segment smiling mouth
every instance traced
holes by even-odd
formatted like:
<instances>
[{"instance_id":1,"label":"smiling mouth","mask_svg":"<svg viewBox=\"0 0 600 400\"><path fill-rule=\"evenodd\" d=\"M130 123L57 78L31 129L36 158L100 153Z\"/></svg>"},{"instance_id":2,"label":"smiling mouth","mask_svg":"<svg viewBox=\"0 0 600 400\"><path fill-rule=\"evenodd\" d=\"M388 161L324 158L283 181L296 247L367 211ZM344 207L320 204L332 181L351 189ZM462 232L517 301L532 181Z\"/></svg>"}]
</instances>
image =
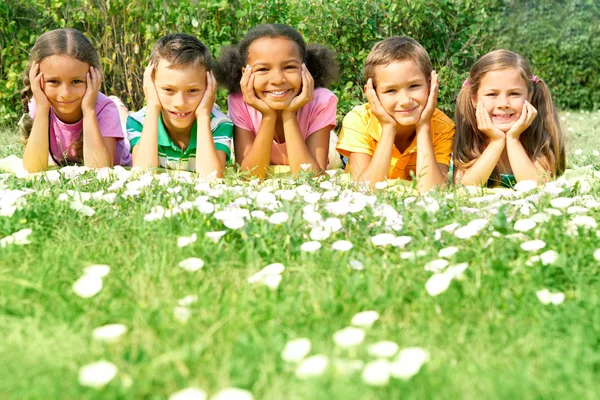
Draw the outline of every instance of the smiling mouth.
<instances>
[{"instance_id":1,"label":"smiling mouth","mask_svg":"<svg viewBox=\"0 0 600 400\"><path fill-rule=\"evenodd\" d=\"M511 120L512 120L515 115L516 114L493 114L492 117L493 119L498 121L501 122L507 122Z\"/></svg>"},{"instance_id":2,"label":"smiling mouth","mask_svg":"<svg viewBox=\"0 0 600 400\"><path fill-rule=\"evenodd\" d=\"M76 102L76 98L75 100L69 101L58 101L56 102L60 105L68 105L72 104Z\"/></svg>"},{"instance_id":3,"label":"smiling mouth","mask_svg":"<svg viewBox=\"0 0 600 400\"><path fill-rule=\"evenodd\" d=\"M183 119L187 117L192 113L190 112L181 113L170 111L169 110L169 114L176 118L177 119Z\"/></svg>"},{"instance_id":4,"label":"smiling mouth","mask_svg":"<svg viewBox=\"0 0 600 400\"><path fill-rule=\"evenodd\" d=\"M403 114L410 114L417 110L418 106L414 106L416 107L410 109L404 110L395 110L396 113Z\"/></svg>"},{"instance_id":5,"label":"smiling mouth","mask_svg":"<svg viewBox=\"0 0 600 400\"><path fill-rule=\"evenodd\" d=\"M291 90L292 89L286 89L288 90L270 91L266 91L262 93L264 93L268 96L274 98L285 98Z\"/></svg>"}]
</instances>

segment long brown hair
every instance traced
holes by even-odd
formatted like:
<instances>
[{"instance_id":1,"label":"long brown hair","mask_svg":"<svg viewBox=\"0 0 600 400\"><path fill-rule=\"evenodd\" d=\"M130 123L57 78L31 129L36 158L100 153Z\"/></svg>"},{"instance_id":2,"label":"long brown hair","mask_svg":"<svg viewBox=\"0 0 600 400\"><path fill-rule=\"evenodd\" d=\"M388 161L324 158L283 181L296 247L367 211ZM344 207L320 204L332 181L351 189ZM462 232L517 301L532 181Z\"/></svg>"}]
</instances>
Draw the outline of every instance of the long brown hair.
<instances>
[{"instance_id":1,"label":"long brown hair","mask_svg":"<svg viewBox=\"0 0 600 400\"><path fill-rule=\"evenodd\" d=\"M514 68L520 71L521 75L528 88L528 93L531 97L530 103L537 109L538 114L531 124L520 136L520 140L526 152L531 159L540 162L546 170L550 171L553 177L561 175L566 167L566 162L564 138L558 114L555 108L548 88L544 81L534 76L529 62L525 57L507 50L495 50L481 57L473 66L458 96L455 114L456 131L453 146L454 164L455 168L468 169L481 155L488 143L488 137L477 128L476 111L471 98L477 93L483 77L488 72ZM498 167L496 166L489 179L499 181Z\"/></svg>"},{"instance_id":2,"label":"long brown hair","mask_svg":"<svg viewBox=\"0 0 600 400\"><path fill-rule=\"evenodd\" d=\"M100 56L88 38L81 31L74 29L56 29L42 34L36 41L30 53L27 66L24 72L23 78L24 88L20 93L23 112L24 114L19 123L19 130L22 144L26 144L31 132L33 121L29 115L29 103L33 95L31 88L29 77L30 68L33 62L41 63L45 58L56 55L64 55L69 56L86 63L95 68L102 74L102 69L100 60ZM79 138L73 145L75 149L78 159L83 161L83 134Z\"/></svg>"}]
</instances>

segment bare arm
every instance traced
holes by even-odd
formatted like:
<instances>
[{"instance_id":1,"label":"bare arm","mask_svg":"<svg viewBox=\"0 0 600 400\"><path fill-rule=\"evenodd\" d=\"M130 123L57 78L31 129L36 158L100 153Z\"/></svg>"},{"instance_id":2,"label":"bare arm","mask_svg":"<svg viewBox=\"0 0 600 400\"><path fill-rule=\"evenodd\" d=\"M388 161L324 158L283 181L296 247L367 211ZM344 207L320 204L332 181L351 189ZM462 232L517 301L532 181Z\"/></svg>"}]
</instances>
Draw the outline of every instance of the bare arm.
<instances>
[{"instance_id":1,"label":"bare arm","mask_svg":"<svg viewBox=\"0 0 600 400\"><path fill-rule=\"evenodd\" d=\"M24 150L23 161L23 167L30 172L38 172L47 170L48 166L49 140L49 123L50 103L43 91L43 74L39 72L39 64L34 62L31 67L29 75L30 83L36 104L36 112L31 132Z\"/></svg>"},{"instance_id":2,"label":"bare arm","mask_svg":"<svg viewBox=\"0 0 600 400\"><path fill-rule=\"evenodd\" d=\"M245 66L240 84L244 102L259 111L262 115L262 119L256 136L250 131L236 127L234 133L234 137L236 156L236 160L243 170L248 171L253 175L262 178L266 177L270 163L271 152L277 119L277 112L269 107L268 105L257 97L254 88L254 75L251 71L250 66Z\"/></svg>"},{"instance_id":3,"label":"bare arm","mask_svg":"<svg viewBox=\"0 0 600 400\"><path fill-rule=\"evenodd\" d=\"M372 156L362 153L350 153L349 161L351 174L354 181L361 182L370 182L370 186L373 187L375 183L384 181L388 178L396 131L395 126L389 125L383 125L382 135Z\"/></svg>"},{"instance_id":4,"label":"bare arm","mask_svg":"<svg viewBox=\"0 0 600 400\"><path fill-rule=\"evenodd\" d=\"M371 188L378 182L384 181L388 178L396 132L397 123L394 118L387 113L381 104L378 98L371 79L369 79L365 87L365 93L368 100L371 112L378 120L382 127L382 132L381 137L372 156L360 153L351 153L349 159L351 173L354 181L363 182L370 182Z\"/></svg>"},{"instance_id":5,"label":"bare arm","mask_svg":"<svg viewBox=\"0 0 600 400\"><path fill-rule=\"evenodd\" d=\"M95 108L101 80L100 72L92 66L86 76L87 85L86 92L82 101L83 123L83 157L84 165L91 168L113 167L116 144L116 138L103 138L99 126Z\"/></svg>"},{"instance_id":6,"label":"bare arm","mask_svg":"<svg viewBox=\"0 0 600 400\"><path fill-rule=\"evenodd\" d=\"M156 88L152 79L153 65L149 65L145 70L143 79L144 91L147 105L146 108L146 115L143 126L142 134L138 143L132 150L133 167L140 167L144 169L159 167L158 152L158 120L162 107L156 91Z\"/></svg>"},{"instance_id":7,"label":"bare arm","mask_svg":"<svg viewBox=\"0 0 600 400\"><path fill-rule=\"evenodd\" d=\"M216 150L210 125L210 117L216 94L216 80L211 72L207 72L207 86L202 98L197 108L195 113L197 120L197 137L196 160L196 172L202 176L207 176L215 172L217 177L222 178L225 166L226 156L224 152Z\"/></svg>"},{"instance_id":8,"label":"bare arm","mask_svg":"<svg viewBox=\"0 0 600 400\"><path fill-rule=\"evenodd\" d=\"M417 161L416 165L417 187L420 193L425 193L435 186L441 185L445 182L448 172L448 166L437 163L433 146L433 140L431 132L431 120L437 105L437 99L439 88L439 79L436 72L432 70L430 91L427 102L416 125L417 147Z\"/></svg>"},{"instance_id":9,"label":"bare arm","mask_svg":"<svg viewBox=\"0 0 600 400\"><path fill-rule=\"evenodd\" d=\"M455 183L461 183L468 186L476 186L485 185L498 163L506 144L506 135L492 123L488 113L485 109L483 102L479 100L476 110L476 114L478 129L489 138L489 142L487 146L480 156L470 168L465 170L457 170Z\"/></svg>"},{"instance_id":10,"label":"bare arm","mask_svg":"<svg viewBox=\"0 0 600 400\"><path fill-rule=\"evenodd\" d=\"M551 176L551 171L547 171L539 162L533 162L530 157L526 152L520 140L520 134L529 127L537 115L537 111L530 103L526 101L519 119L507 133L506 145L509 161L514 175L517 181L528 180L535 180L538 184L547 180L548 176Z\"/></svg>"},{"instance_id":11,"label":"bare arm","mask_svg":"<svg viewBox=\"0 0 600 400\"><path fill-rule=\"evenodd\" d=\"M448 172L448 166L442 164L438 164L436 160L433 148L433 144L429 126L418 127L417 134L417 161L416 165L417 187L420 193L425 193L435 186L439 186L445 182Z\"/></svg>"},{"instance_id":12,"label":"bare arm","mask_svg":"<svg viewBox=\"0 0 600 400\"><path fill-rule=\"evenodd\" d=\"M250 131L236 127L234 129L234 143L236 155L236 161L244 171L248 171L253 175L261 178L265 178L269 168L276 121L276 115L264 115L256 136Z\"/></svg>"}]
</instances>

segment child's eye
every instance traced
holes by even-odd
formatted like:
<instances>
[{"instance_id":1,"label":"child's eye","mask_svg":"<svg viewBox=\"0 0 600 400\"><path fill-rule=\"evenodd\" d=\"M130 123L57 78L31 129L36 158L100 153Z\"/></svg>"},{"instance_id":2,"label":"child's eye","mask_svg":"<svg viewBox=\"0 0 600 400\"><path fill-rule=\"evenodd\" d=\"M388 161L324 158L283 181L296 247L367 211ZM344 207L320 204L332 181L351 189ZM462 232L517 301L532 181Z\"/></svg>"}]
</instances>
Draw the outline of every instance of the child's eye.
<instances>
[{"instance_id":1,"label":"child's eye","mask_svg":"<svg viewBox=\"0 0 600 400\"><path fill-rule=\"evenodd\" d=\"M288 65L290 66L286 66L285 69L291 70L299 68L297 66L293 65Z\"/></svg>"},{"instance_id":2,"label":"child's eye","mask_svg":"<svg viewBox=\"0 0 600 400\"><path fill-rule=\"evenodd\" d=\"M409 87L412 89L416 89L421 87L421 85L419 84L414 84Z\"/></svg>"},{"instance_id":3,"label":"child's eye","mask_svg":"<svg viewBox=\"0 0 600 400\"><path fill-rule=\"evenodd\" d=\"M76 79L78 80L73 80L73 84L78 84L83 83L83 80L80 80Z\"/></svg>"},{"instance_id":4,"label":"child's eye","mask_svg":"<svg viewBox=\"0 0 600 400\"><path fill-rule=\"evenodd\" d=\"M193 89L189 89L188 92L189 93L196 93L200 92L200 89L194 88Z\"/></svg>"},{"instance_id":5,"label":"child's eye","mask_svg":"<svg viewBox=\"0 0 600 400\"><path fill-rule=\"evenodd\" d=\"M254 72L264 72L268 71L268 69L264 67L260 68L259 68Z\"/></svg>"},{"instance_id":6,"label":"child's eye","mask_svg":"<svg viewBox=\"0 0 600 400\"><path fill-rule=\"evenodd\" d=\"M497 95L494 93L488 93L484 95L488 97L493 97Z\"/></svg>"},{"instance_id":7,"label":"child's eye","mask_svg":"<svg viewBox=\"0 0 600 400\"><path fill-rule=\"evenodd\" d=\"M513 92L509 94L512 96L520 96L520 93L516 92Z\"/></svg>"},{"instance_id":8,"label":"child's eye","mask_svg":"<svg viewBox=\"0 0 600 400\"><path fill-rule=\"evenodd\" d=\"M171 93L174 91L170 88L164 88L162 89L164 92Z\"/></svg>"},{"instance_id":9,"label":"child's eye","mask_svg":"<svg viewBox=\"0 0 600 400\"><path fill-rule=\"evenodd\" d=\"M396 90L394 89L387 89L382 92L385 94L389 94L387 93L391 94L396 93Z\"/></svg>"},{"instance_id":10,"label":"child's eye","mask_svg":"<svg viewBox=\"0 0 600 400\"><path fill-rule=\"evenodd\" d=\"M47 80L46 83L48 83L55 84L59 82L56 80Z\"/></svg>"}]
</instances>

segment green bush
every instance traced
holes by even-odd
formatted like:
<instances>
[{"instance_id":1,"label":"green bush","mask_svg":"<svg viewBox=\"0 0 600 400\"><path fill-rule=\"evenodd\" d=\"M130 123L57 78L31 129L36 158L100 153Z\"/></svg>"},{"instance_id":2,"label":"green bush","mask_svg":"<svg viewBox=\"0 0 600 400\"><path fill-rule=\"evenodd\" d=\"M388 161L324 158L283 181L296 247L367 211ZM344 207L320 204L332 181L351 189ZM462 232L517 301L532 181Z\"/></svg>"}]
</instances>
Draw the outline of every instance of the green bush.
<instances>
[{"instance_id":1,"label":"green bush","mask_svg":"<svg viewBox=\"0 0 600 400\"><path fill-rule=\"evenodd\" d=\"M600 3L594 0L573 0L567 1L551 0L549 1L511 1L506 3L503 12L497 14L496 20L492 25L494 29L493 36L497 37L497 47L510 49L530 58L534 73L548 84L558 107L565 109L600 109L600 58Z\"/></svg>"},{"instance_id":2,"label":"green bush","mask_svg":"<svg viewBox=\"0 0 600 400\"><path fill-rule=\"evenodd\" d=\"M339 0L333 1L311 0L268 0L261 2L246 0L196 0L173 3L160 0L139 1L121 0L48 0L44 4L22 0L0 3L0 45L2 49L0 71L0 121L13 122L20 114L19 92L22 86L21 79L29 49L43 31L66 26L78 28L91 38L101 55L106 77L101 91L119 96L133 109L143 105L142 73L152 46L159 37L174 30L195 34L209 46L214 55L218 53L221 46L236 43L247 30L260 23L279 22L294 26L303 34L307 42L325 44L337 51L342 68L339 83L332 88L339 97L339 115L346 113L352 106L363 102L362 87L364 83L362 68L364 59L375 42L391 35L406 34L418 39L429 52L441 79L440 108L452 113L455 95L466 70L476 58L489 49L491 43L484 34L486 19L489 14L489 1L451 1ZM224 106L225 92L220 90L218 103Z\"/></svg>"}]
</instances>

